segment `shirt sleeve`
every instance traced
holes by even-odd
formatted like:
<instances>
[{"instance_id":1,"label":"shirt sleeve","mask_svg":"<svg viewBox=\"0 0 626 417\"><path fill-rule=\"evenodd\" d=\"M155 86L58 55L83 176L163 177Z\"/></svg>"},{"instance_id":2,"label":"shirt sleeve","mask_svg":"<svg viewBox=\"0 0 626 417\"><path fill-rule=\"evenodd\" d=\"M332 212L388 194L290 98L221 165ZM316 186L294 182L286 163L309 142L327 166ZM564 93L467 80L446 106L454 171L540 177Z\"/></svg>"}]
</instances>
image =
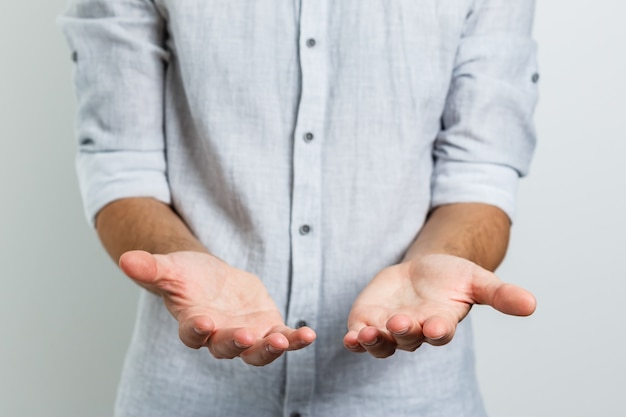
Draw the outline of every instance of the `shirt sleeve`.
<instances>
[{"instance_id":1,"label":"shirt sleeve","mask_svg":"<svg viewBox=\"0 0 626 417\"><path fill-rule=\"evenodd\" d=\"M171 202L166 170L163 125L164 71L168 56L164 46L164 21L150 0L72 0L66 11L58 20L71 49L74 63L74 82L77 99L76 135L78 143L76 165L86 216L93 225L99 210L113 200L129 197L152 197L167 203Z\"/></svg>"},{"instance_id":2,"label":"shirt sleeve","mask_svg":"<svg viewBox=\"0 0 626 417\"><path fill-rule=\"evenodd\" d=\"M513 219L515 194L519 178L527 173L536 138L532 117L537 99L537 81L536 46L530 35L532 27L534 0L476 0L467 18L464 33L460 41L447 100L442 119L442 128L434 144L434 171L432 181L432 206L462 202L479 202L498 206Z\"/></svg>"}]
</instances>

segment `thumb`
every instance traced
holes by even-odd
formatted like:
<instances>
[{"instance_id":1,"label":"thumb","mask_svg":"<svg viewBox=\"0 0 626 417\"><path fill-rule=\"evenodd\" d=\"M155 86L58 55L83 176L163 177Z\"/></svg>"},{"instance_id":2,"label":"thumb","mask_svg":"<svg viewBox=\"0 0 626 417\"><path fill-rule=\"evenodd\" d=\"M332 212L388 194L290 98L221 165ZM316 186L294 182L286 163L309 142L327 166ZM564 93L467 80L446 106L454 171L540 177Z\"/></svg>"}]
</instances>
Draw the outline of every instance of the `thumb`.
<instances>
[{"instance_id":1,"label":"thumb","mask_svg":"<svg viewBox=\"0 0 626 417\"><path fill-rule=\"evenodd\" d=\"M480 304L489 305L501 312L506 314L518 316L529 316L535 311L536 305L536 300L532 293L522 288L512 284L505 283L498 279L494 273L477 266L473 276L472 287L472 293L475 303Z\"/></svg>"},{"instance_id":2,"label":"thumb","mask_svg":"<svg viewBox=\"0 0 626 417\"><path fill-rule=\"evenodd\" d=\"M136 250L123 253L119 260L119 265L122 271L129 277L141 285L149 284L154 284L159 277L159 266L156 258L151 254L145 251Z\"/></svg>"}]
</instances>

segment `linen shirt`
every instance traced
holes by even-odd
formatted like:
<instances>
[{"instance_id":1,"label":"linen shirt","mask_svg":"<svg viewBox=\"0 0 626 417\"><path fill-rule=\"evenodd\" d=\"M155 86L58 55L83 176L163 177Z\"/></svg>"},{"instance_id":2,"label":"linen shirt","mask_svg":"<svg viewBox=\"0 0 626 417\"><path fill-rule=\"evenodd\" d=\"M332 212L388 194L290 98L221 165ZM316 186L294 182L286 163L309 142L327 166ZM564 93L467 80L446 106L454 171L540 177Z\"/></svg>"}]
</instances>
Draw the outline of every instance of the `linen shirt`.
<instances>
[{"instance_id":1,"label":"linen shirt","mask_svg":"<svg viewBox=\"0 0 626 417\"><path fill-rule=\"evenodd\" d=\"M485 414L475 379L470 321L462 321L452 342L444 347L423 346L414 353L400 352L385 360L347 351L342 343L352 302L378 271L401 260L433 206L461 202L481 202L497 206L513 217L516 182L527 171L535 140L532 118L537 92L535 45L530 37L533 0L73 0L60 20L75 60L75 84L78 98L77 167L86 213L91 222L100 208L118 198L146 196L171 204L193 232L211 252L232 265L260 276L290 326L310 325L319 336L311 347L289 353L260 369L235 360L216 360L205 350L190 350L177 339L177 324L154 294L142 293L136 325L121 378L115 416L394 416L481 416Z\"/></svg>"}]
</instances>

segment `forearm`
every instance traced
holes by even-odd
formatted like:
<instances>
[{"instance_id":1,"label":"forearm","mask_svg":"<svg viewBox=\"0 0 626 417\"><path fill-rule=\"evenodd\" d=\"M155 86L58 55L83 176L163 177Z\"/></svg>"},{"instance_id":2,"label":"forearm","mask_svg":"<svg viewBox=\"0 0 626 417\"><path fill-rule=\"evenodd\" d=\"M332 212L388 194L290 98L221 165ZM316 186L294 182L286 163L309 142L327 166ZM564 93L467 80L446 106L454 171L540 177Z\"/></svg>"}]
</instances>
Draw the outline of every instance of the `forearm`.
<instances>
[{"instance_id":1,"label":"forearm","mask_svg":"<svg viewBox=\"0 0 626 417\"><path fill-rule=\"evenodd\" d=\"M104 207L98 214L96 221L96 228L101 241L108 253L116 262L123 253L132 250L142 250L152 253L164 254L179 251L194 251L207 252L206 248L197 240L186 225L170 206L150 198L128 198L115 201Z\"/></svg>"},{"instance_id":2,"label":"forearm","mask_svg":"<svg viewBox=\"0 0 626 417\"><path fill-rule=\"evenodd\" d=\"M497 207L489 205L476 203L459 203L437 207L431 213L421 231L405 256L406 260L432 253L455 255L469 260L485 268L493 271L500 263L504 257L508 245L510 229L510 221L507 215Z\"/></svg>"}]
</instances>

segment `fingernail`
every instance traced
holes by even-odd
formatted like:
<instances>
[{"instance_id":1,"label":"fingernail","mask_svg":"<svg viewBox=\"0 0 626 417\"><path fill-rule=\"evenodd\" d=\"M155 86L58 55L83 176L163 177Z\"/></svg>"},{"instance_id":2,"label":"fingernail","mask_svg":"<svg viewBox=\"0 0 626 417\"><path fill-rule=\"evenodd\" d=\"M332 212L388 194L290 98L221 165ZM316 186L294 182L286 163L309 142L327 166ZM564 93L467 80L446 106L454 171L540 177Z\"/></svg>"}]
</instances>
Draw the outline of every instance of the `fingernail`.
<instances>
[{"instance_id":1,"label":"fingernail","mask_svg":"<svg viewBox=\"0 0 626 417\"><path fill-rule=\"evenodd\" d=\"M250 347L250 346L245 345L240 343L236 341L234 341L234 344L237 348L242 349L246 349Z\"/></svg>"},{"instance_id":2,"label":"fingernail","mask_svg":"<svg viewBox=\"0 0 626 417\"><path fill-rule=\"evenodd\" d=\"M267 346L267 351L273 354L278 354L283 352L283 349L279 349L274 347L270 345Z\"/></svg>"},{"instance_id":3,"label":"fingernail","mask_svg":"<svg viewBox=\"0 0 626 417\"><path fill-rule=\"evenodd\" d=\"M399 336L405 335L409 330L409 328L408 327L398 331L393 331L392 333Z\"/></svg>"},{"instance_id":4,"label":"fingernail","mask_svg":"<svg viewBox=\"0 0 626 417\"><path fill-rule=\"evenodd\" d=\"M196 327L193 328L193 329L195 333L197 333L199 335L205 335L206 333L207 332L203 330Z\"/></svg>"},{"instance_id":5,"label":"fingernail","mask_svg":"<svg viewBox=\"0 0 626 417\"><path fill-rule=\"evenodd\" d=\"M367 343L363 342L362 344L366 346L373 346L378 343L379 339L377 338L375 339L374 340L374 341Z\"/></svg>"}]
</instances>

